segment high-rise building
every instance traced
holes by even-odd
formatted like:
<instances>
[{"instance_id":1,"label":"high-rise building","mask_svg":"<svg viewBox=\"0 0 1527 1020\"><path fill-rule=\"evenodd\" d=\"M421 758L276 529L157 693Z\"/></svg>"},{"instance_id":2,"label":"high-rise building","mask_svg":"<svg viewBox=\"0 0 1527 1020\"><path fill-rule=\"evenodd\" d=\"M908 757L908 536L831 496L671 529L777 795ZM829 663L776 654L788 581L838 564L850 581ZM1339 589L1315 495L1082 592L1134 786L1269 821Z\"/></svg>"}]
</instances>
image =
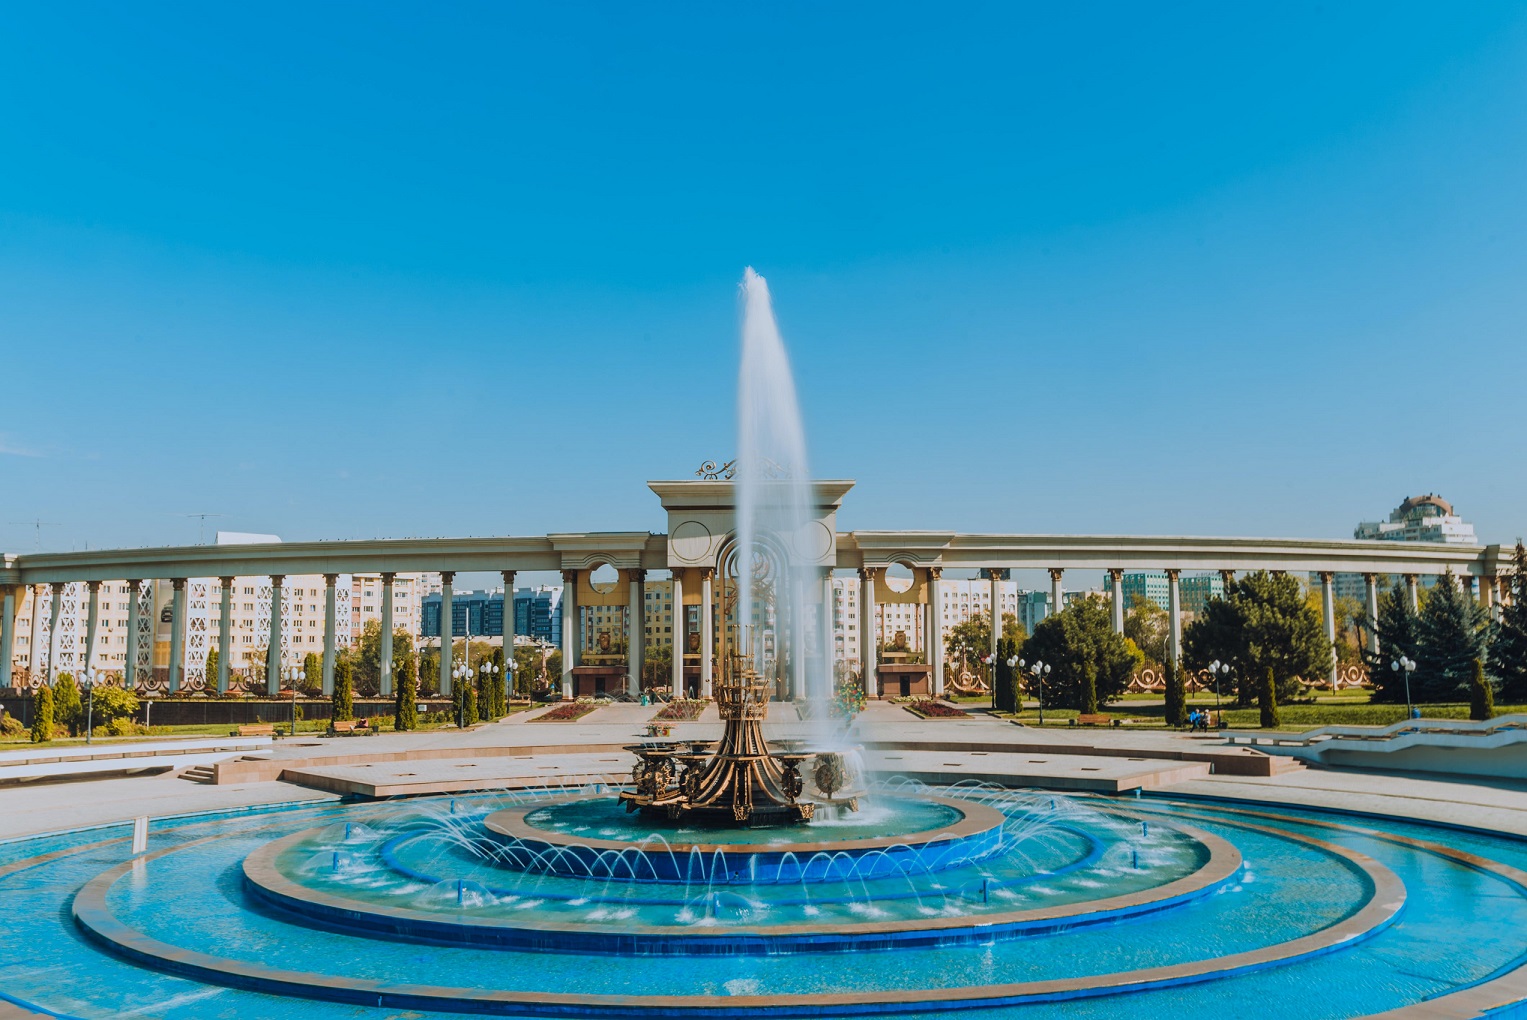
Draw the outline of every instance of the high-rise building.
<instances>
[{"instance_id":1,"label":"high-rise building","mask_svg":"<svg viewBox=\"0 0 1527 1020\"><path fill-rule=\"evenodd\" d=\"M1459 517L1450 503L1435 493L1407 498L1389 514L1387 521L1361 521L1354 530L1354 537L1361 540L1428 542L1456 544L1478 544L1473 525ZM1337 573L1334 579L1334 593L1337 597L1361 602L1366 599L1366 581L1361 574ZM1422 586L1429 586L1435 582L1433 577L1423 575L1419 580ZM1318 583L1319 576L1313 573L1309 579L1312 584Z\"/></svg>"},{"instance_id":2,"label":"high-rise building","mask_svg":"<svg viewBox=\"0 0 1527 1020\"><path fill-rule=\"evenodd\" d=\"M1170 607L1170 583L1166 571L1126 572L1122 578L1121 587L1127 611L1133 597L1149 599L1164 610ZM1180 610L1186 614L1199 614L1209 599L1223 595L1224 587L1222 578L1217 574L1181 575L1179 579L1179 594Z\"/></svg>"}]
</instances>

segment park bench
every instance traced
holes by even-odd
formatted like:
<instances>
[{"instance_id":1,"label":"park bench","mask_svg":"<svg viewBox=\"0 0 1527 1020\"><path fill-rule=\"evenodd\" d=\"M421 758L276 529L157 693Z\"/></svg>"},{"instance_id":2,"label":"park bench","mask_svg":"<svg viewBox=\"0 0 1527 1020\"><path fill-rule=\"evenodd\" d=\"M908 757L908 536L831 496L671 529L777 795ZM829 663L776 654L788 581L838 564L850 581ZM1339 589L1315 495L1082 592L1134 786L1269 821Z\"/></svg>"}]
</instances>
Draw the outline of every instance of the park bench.
<instances>
[{"instance_id":1,"label":"park bench","mask_svg":"<svg viewBox=\"0 0 1527 1020\"><path fill-rule=\"evenodd\" d=\"M365 735L374 731L365 718L358 720L338 720L330 722L329 735Z\"/></svg>"},{"instance_id":2,"label":"park bench","mask_svg":"<svg viewBox=\"0 0 1527 1020\"><path fill-rule=\"evenodd\" d=\"M1106 714L1081 714L1076 717L1076 725L1099 725L1106 726L1110 724L1111 717Z\"/></svg>"},{"instance_id":3,"label":"park bench","mask_svg":"<svg viewBox=\"0 0 1527 1020\"><path fill-rule=\"evenodd\" d=\"M230 732L230 736L246 737L251 736L275 736L275 725L271 723L261 723L257 724L241 724L234 730Z\"/></svg>"}]
</instances>

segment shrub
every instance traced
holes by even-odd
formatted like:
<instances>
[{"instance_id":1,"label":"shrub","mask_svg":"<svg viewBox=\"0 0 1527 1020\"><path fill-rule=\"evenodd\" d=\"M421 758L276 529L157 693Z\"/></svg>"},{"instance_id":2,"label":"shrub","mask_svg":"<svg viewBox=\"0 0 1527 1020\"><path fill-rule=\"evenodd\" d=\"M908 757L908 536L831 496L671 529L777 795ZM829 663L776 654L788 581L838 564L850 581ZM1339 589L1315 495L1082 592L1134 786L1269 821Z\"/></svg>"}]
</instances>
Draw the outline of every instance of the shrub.
<instances>
[{"instance_id":1,"label":"shrub","mask_svg":"<svg viewBox=\"0 0 1527 1020\"><path fill-rule=\"evenodd\" d=\"M121 719L131 720L140 707L139 697L133 692L116 686L96 686L91 699L90 714L96 726L109 727Z\"/></svg>"},{"instance_id":2,"label":"shrub","mask_svg":"<svg viewBox=\"0 0 1527 1020\"><path fill-rule=\"evenodd\" d=\"M3 710L0 710L0 735L8 739L15 739L27 732L27 728L16 718L7 714L3 714Z\"/></svg>"},{"instance_id":3,"label":"shrub","mask_svg":"<svg viewBox=\"0 0 1527 1020\"><path fill-rule=\"evenodd\" d=\"M411 660L404 660L397 672L396 678L395 709L393 725L397 731L407 731L415 729L419 723L419 714L417 708L417 682Z\"/></svg>"},{"instance_id":4,"label":"shrub","mask_svg":"<svg viewBox=\"0 0 1527 1020\"><path fill-rule=\"evenodd\" d=\"M1273 667L1268 667L1265 671L1259 697L1260 707L1260 724L1262 728L1276 728L1279 724L1277 701L1277 689Z\"/></svg>"},{"instance_id":5,"label":"shrub","mask_svg":"<svg viewBox=\"0 0 1527 1020\"><path fill-rule=\"evenodd\" d=\"M1165 694L1165 720L1168 726L1181 728L1188 724L1185 683L1180 665L1169 657L1164 666Z\"/></svg>"},{"instance_id":6,"label":"shrub","mask_svg":"<svg viewBox=\"0 0 1527 1020\"><path fill-rule=\"evenodd\" d=\"M585 701L561 703L549 711L530 721L535 722L551 721L555 722L574 721L595 710L598 706L591 702Z\"/></svg>"},{"instance_id":7,"label":"shrub","mask_svg":"<svg viewBox=\"0 0 1527 1020\"><path fill-rule=\"evenodd\" d=\"M336 721L353 721L353 666L348 657L335 662L333 692L331 698L331 718Z\"/></svg>"},{"instance_id":8,"label":"shrub","mask_svg":"<svg viewBox=\"0 0 1527 1020\"><path fill-rule=\"evenodd\" d=\"M84 723L84 713L78 686L72 674L65 672L59 674L53 688L53 715L55 723L67 727L71 735L77 735Z\"/></svg>"},{"instance_id":9,"label":"shrub","mask_svg":"<svg viewBox=\"0 0 1527 1020\"><path fill-rule=\"evenodd\" d=\"M1482 660L1475 658L1473 663L1471 684L1470 720L1478 721L1490 720L1494 715L1494 705L1493 690L1489 682L1485 679Z\"/></svg>"},{"instance_id":10,"label":"shrub","mask_svg":"<svg viewBox=\"0 0 1527 1020\"><path fill-rule=\"evenodd\" d=\"M54 718L54 704L53 693L50 687L43 685L34 696L32 732L32 742L37 743L45 742L52 739L55 725Z\"/></svg>"},{"instance_id":11,"label":"shrub","mask_svg":"<svg viewBox=\"0 0 1527 1020\"><path fill-rule=\"evenodd\" d=\"M917 699L904 706L915 714L925 718L967 718L968 714L962 710L939 701L928 699Z\"/></svg>"}]
</instances>

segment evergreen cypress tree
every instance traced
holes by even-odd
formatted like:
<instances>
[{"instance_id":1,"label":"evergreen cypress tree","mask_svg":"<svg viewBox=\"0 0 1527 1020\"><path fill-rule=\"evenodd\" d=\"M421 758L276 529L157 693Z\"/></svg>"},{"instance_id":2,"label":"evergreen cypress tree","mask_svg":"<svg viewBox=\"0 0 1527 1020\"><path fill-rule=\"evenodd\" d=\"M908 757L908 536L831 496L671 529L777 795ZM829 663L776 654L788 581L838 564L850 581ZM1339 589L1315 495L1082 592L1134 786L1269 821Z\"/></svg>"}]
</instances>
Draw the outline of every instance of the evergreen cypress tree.
<instances>
[{"instance_id":1,"label":"evergreen cypress tree","mask_svg":"<svg viewBox=\"0 0 1527 1020\"><path fill-rule=\"evenodd\" d=\"M396 687L395 698L394 729L400 731L408 731L417 728L418 723L417 702L417 678L414 658L410 655L398 662L395 674Z\"/></svg>"},{"instance_id":2,"label":"evergreen cypress tree","mask_svg":"<svg viewBox=\"0 0 1527 1020\"><path fill-rule=\"evenodd\" d=\"M353 663L348 655L335 660L333 692L331 696L331 720L336 721L348 721L354 719L353 704Z\"/></svg>"},{"instance_id":3,"label":"evergreen cypress tree","mask_svg":"<svg viewBox=\"0 0 1527 1020\"><path fill-rule=\"evenodd\" d=\"M1187 712L1185 682L1180 665L1168 657L1164 669L1165 693L1165 720L1168 726L1180 728L1187 725Z\"/></svg>"},{"instance_id":4,"label":"evergreen cypress tree","mask_svg":"<svg viewBox=\"0 0 1527 1020\"><path fill-rule=\"evenodd\" d=\"M1501 698L1508 704L1519 704L1527 701L1527 549L1520 540L1516 545L1514 557L1515 572L1510 580L1511 602L1503 607L1490 647L1491 670L1499 681Z\"/></svg>"},{"instance_id":5,"label":"evergreen cypress tree","mask_svg":"<svg viewBox=\"0 0 1527 1020\"><path fill-rule=\"evenodd\" d=\"M1277 689L1274 671L1270 666L1265 672L1259 696L1260 706L1260 724L1262 728L1276 728L1279 724L1277 700Z\"/></svg>"},{"instance_id":6,"label":"evergreen cypress tree","mask_svg":"<svg viewBox=\"0 0 1527 1020\"><path fill-rule=\"evenodd\" d=\"M494 711L492 681L490 677L479 673L476 694L475 715L477 719L492 720Z\"/></svg>"},{"instance_id":7,"label":"evergreen cypress tree","mask_svg":"<svg viewBox=\"0 0 1527 1020\"><path fill-rule=\"evenodd\" d=\"M84 723L84 710L79 690L72 673L64 672L58 675L52 694L54 721L68 728L71 735L79 735Z\"/></svg>"},{"instance_id":8,"label":"evergreen cypress tree","mask_svg":"<svg viewBox=\"0 0 1527 1020\"><path fill-rule=\"evenodd\" d=\"M1082 697L1081 714L1098 714L1097 669L1096 664L1090 660L1083 663L1082 674Z\"/></svg>"},{"instance_id":9,"label":"evergreen cypress tree","mask_svg":"<svg viewBox=\"0 0 1527 1020\"><path fill-rule=\"evenodd\" d=\"M204 676L208 691L215 691L219 660L219 652L215 648L208 651L204 666Z\"/></svg>"},{"instance_id":10,"label":"evergreen cypress tree","mask_svg":"<svg viewBox=\"0 0 1527 1020\"><path fill-rule=\"evenodd\" d=\"M1414 700L1421 702L1459 701L1468 696L1473 674L1473 661L1483 660L1487 652L1487 630L1483 612L1474 600L1462 591L1450 571L1442 576L1432 590L1419 620L1418 647L1415 657L1417 667L1411 679Z\"/></svg>"},{"instance_id":11,"label":"evergreen cypress tree","mask_svg":"<svg viewBox=\"0 0 1527 1020\"><path fill-rule=\"evenodd\" d=\"M1494 715L1494 705L1493 690L1490 683L1484 674L1483 662L1476 658L1473 663L1473 671L1471 681L1471 702L1470 719L1477 721L1490 720Z\"/></svg>"},{"instance_id":12,"label":"evergreen cypress tree","mask_svg":"<svg viewBox=\"0 0 1527 1020\"><path fill-rule=\"evenodd\" d=\"M999 639L997 655L994 666L995 682L994 705L999 711L1018 712L1020 703L1018 688L1017 666L1008 666L1008 660L1016 654L1016 644L1011 639Z\"/></svg>"},{"instance_id":13,"label":"evergreen cypress tree","mask_svg":"<svg viewBox=\"0 0 1527 1020\"><path fill-rule=\"evenodd\" d=\"M35 744L51 740L55 724L53 691L45 684L37 690L33 698L33 720L31 730L31 739Z\"/></svg>"},{"instance_id":14,"label":"evergreen cypress tree","mask_svg":"<svg viewBox=\"0 0 1527 1020\"><path fill-rule=\"evenodd\" d=\"M1380 596L1376 631L1379 647L1377 656L1367 651L1367 641L1362 655L1375 691L1371 697L1374 702L1403 704L1406 700L1406 673L1393 669L1391 664L1403 656L1416 661L1419 654L1420 618L1411 606L1408 593L1401 583L1396 583L1391 590ZM1368 631L1371 626L1365 617L1359 621L1360 630Z\"/></svg>"}]
</instances>

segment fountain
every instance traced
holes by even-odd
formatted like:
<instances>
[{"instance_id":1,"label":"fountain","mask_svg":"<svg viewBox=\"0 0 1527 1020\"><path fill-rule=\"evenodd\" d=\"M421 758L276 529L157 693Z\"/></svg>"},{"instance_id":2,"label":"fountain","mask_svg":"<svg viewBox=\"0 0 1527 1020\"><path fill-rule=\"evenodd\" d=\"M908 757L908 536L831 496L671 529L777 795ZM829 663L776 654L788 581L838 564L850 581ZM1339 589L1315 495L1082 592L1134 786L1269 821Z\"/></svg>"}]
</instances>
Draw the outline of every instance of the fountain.
<instances>
[{"instance_id":1,"label":"fountain","mask_svg":"<svg viewBox=\"0 0 1527 1020\"><path fill-rule=\"evenodd\" d=\"M813 711L814 733L797 747L769 742L763 729L772 694L825 703L834 677L823 643L806 640L806 587L824 559L814 552L800 417L763 279L746 276L735 559L741 629L726 651L716 693L724 727L720 739L639 743L632 778L372 803L302 803L156 819L148 852L130 855L130 823L0 842L0 939L25 950L0 958L0 999L30 1012L86 1020L148 1014L168 1020L280 1016L306 1020L413 1015L668 1017L1012 1015L1023 1019L1258 1016L1274 1020L1338 1020L1426 1004L1427 1016L1471 1016L1526 999L1527 847L1503 836L1262 805L1107 797L849 775L843 739Z\"/></svg>"}]
</instances>

